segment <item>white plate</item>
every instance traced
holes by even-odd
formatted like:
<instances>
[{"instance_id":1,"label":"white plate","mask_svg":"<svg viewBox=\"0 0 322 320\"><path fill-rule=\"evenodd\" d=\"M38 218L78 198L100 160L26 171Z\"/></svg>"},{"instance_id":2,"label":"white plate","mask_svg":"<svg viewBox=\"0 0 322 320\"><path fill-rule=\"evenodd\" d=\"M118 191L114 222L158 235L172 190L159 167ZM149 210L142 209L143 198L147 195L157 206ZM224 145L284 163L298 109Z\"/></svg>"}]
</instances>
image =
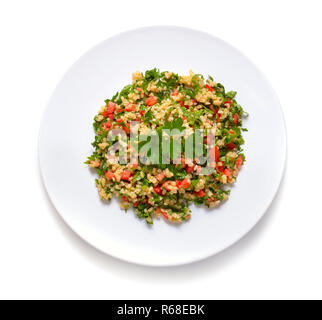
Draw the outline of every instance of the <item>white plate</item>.
<instances>
[{"instance_id":1,"label":"white plate","mask_svg":"<svg viewBox=\"0 0 322 320\"><path fill-rule=\"evenodd\" d=\"M246 234L259 220L268 208L278 189L283 173L286 154L286 135L283 115L277 97L262 73L242 54L236 49L220 39L202 32L178 27L150 27L126 32L106 40L85 54L71 67L57 87L46 109L41 125L39 143L40 166L44 182L52 202L67 224L86 241L98 249L120 259L135 263L153 266L165 266L185 264L206 258L230 246ZM119 203L114 200L109 204L100 201L94 181L95 176L83 163L92 151L91 143L94 137L92 126L92 119L106 99L131 81L131 72L138 70L144 71L155 67L164 70L170 70L182 74L187 74L189 70L206 75L210 74L228 90L238 91L237 100L250 115L244 124L250 131L243 134L246 141L244 148L247 160L230 195L230 199L218 208L209 211L203 208L192 207L192 217L190 221L177 226L166 223L163 219L156 220L152 227L135 217L132 210L125 213L119 209Z\"/></svg>"}]
</instances>

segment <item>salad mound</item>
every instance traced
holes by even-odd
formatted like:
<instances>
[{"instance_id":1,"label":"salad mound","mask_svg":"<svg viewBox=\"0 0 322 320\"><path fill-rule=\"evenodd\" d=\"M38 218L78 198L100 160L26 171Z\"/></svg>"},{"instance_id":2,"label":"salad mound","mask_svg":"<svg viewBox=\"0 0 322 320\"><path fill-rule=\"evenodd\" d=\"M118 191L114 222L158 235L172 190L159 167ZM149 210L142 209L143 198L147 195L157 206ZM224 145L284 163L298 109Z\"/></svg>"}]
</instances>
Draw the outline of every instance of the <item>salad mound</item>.
<instances>
[{"instance_id":1,"label":"salad mound","mask_svg":"<svg viewBox=\"0 0 322 320\"><path fill-rule=\"evenodd\" d=\"M206 80L202 75L191 72L184 77L169 71L161 72L156 68L142 73L138 71L132 74L132 84L126 86L111 98L107 99L94 119L95 140L92 144L95 150L85 163L96 170L98 176L96 183L101 199L110 201L113 195L119 198L121 208L126 210L132 206L139 218L143 218L151 225L154 217L163 217L172 222L181 222L191 218L189 206L192 203L209 207L215 207L228 198L230 192L229 185L235 182L239 172L245 161L241 146L244 142L242 132L247 130L242 127L242 118L247 115L235 99L236 91L225 92L225 87L209 76ZM151 149L151 131L157 136L157 149ZM187 140L194 136L193 151L187 154ZM177 145L174 141L175 138L167 134L172 130L183 139ZM202 156L196 156L197 146L201 147L202 153L210 161L202 163ZM117 142L123 149L123 161L119 161L122 149L110 152ZM164 145L163 140L164 136L170 147L167 152L163 152ZM196 139L197 131L202 132L199 146ZM112 131L117 130L116 139L109 139ZM133 128L139 140L133 140ZM150 139L141 139L150 135ZM123 137L119 131L125 132Z\"/></svg>"}]
</instances>

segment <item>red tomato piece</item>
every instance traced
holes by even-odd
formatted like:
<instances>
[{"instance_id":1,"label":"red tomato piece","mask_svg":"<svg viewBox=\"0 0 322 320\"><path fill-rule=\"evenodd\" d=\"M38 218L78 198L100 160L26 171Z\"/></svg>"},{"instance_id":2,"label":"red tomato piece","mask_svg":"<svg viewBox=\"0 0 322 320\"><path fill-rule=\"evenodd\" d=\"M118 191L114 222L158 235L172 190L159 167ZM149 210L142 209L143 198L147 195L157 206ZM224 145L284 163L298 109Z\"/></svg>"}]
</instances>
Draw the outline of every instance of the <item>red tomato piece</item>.
<instances>
[{"instance_id":1,"label":"red tomato piece","mask_svg":"<svg viewBox=\"0 0 322 320\"><path fill-rule=\"evenodd\" d=\"M128 135L130 132L129 124L125 124L127 125L123 126L123 129Z\"/></svg>"},{"instance_id":2,"label":"red tomato piece","mask_svg":"<svg viewBox=\"0 0 322 320\"><path fill-rule=\"evenodd\" d=\"M223 173L225 175L229 177L230 175L231 177L231 173L230 169L226 168Z\"/></svg>"},{"instance_id":3,"label":"red tomato piece","mask_svg":"<svg viewBox=\"0 0 322 320\"><path fill-rule=\"evenodd\" d=\"M219 160L219 150L216 144L214 147L210 149L210 159L214 161L214 162L218 162Z\"/></svg>"},{"instance_id":4,"label":"red tomato piece","mask_svg":"<svg viewBox=\"0 0 322 320\"><path fill-rule=\"evenodd\" d=\"M105 131L109 131L107 130L110 129L112 126L112 122L111 121L107 121L103 126L103 128Z\"/></svg>"},{"instance_id":5,"label":"red tomato piece","mask_svg":"<svg viewBox=\"0 0 322 320\"><path fill-rule=\"evenodd\" d=\"M206 83L205 88L206 88L210 91L212 92L215 90L207 84Z\"/></svg>"},{"instance_id":6,"label":"red tomato piece","mask_svg":"<svg viewBox=\"0 0 322 320\"><path fill-rule=\"evenodd\" d=\"M109 113L114 113L116 109L116 104L114 102L110 101L108 104L107 111Z\"/></svg>"},{"instance_id":7,"label":"red tomato piece","mask_svg":"<svg viewBox=\"0 0 322 320\"><path fill-rule=\"evenodd\" d=\"M165 212L159 207L156 209L156 213L158 214L162 214L167 220L169 219L169 215Z\"/></svg>"},{"instance_id":8,"label":"red tomato piece","mask_svg":"<svg viewBox=\"0 0 322 320\"><path fill-rule=\"evenodd\" d=\"M185 179L181 181L180 185L177 187L185 189L189 187L191 183L190 179L186 178Z\"/></svg>"},{"instance_id":9,"label":"red tomato piece","mask_svg":"<svg viewBox=\"0 0 322 320\"><path fill-rule=\"evenodd\" d=\"M152 106L157 103L158 98L154 96L151 96L147 98L145 102L148 106Z\"/></svg>"},{"instance_id":10,"label":"red tomato piece","mask_svg":"<svg viewBox=\"0 0 322 320\"><path fill-rule=\"evenodd\" d=\"M129 180L131 176L131 171L127 170L124 170L121 176L121 180L129 181Z\"/></svg>"},{"instance_id":11,"label":"red tomato piece","mask_svg":"<svg viewBox=\"0 0 322 320\"><path fill-rule=\"evenodd\" d=\"M223 163L221 161L221 165L218 165L217 167L220 172L224 172L224 170L225 168Z\"/></svg>"},{"instance_id":12,"label":"red tomato piece","mask_svg":"<svg viewBox=\"0 0 322 320\"><path fill-rule=\"evenodd\" d=\"M130 104L124 109L129 112L131 111L135 111L136 109L136 105L134 104Z\"/></svg>"},{"instance_id":13,"label":"red tomato piece","mask_svg":"<svg viewBox=\"0 0 322 320\"><path fill-rule=\"evenodd\" d=\"M187 173L192 173L194 170L194 166L189 167L188 165L185 169Z\"/></svg>"},{"instance_id":14,"label":"red tomato piece","mask_svg":"<svg viewBox=\"0 0 322 320\"><path fill-rule=\"evenodd\" d=\"M233 122L236 126L238 123L239 118L238 114L234 114L233 118Z\"/></svg>"},{"instance_id":15,"label":"red tomato piece","mask_svg":"<svg viewBox=\"0 0 322 320\"><path fill-rule=\"evenodd\" d=\"M160 182L164 179L165 175L164 173L158 173L160 174L156 175L156 179Z\"/></svg>"},{"instance_id":16,"label":"red tomato piece","mask_svg":"<svg viewBox=\"0 0 322 320\"><path fill-rule=\"evenodd\" d=\"M201 190L197 192L194 192L195 195L199 197L205 197L206 194L205 191Z\"/></svg>"},{"instance_id":17,"label":"red tomato piece","mask_svg":"<svg viewBox=\"0 0 322 320\"><path fill-rule=\"evenodd\" d=\"M105 177L110 180L113 180L111 179L115 178L115 174L113 172L109 171L105 172Z\"/></svg>"},{"instance_id":18,"label":"red tomato piece","mask_svg":"<svg viewBox=\"0 0 322 320\"><path fill-rule=\"evenodd\" d=\"M217 145L216 144L214 148L215 150L215 162L218 162L219 160L219 155L220 157L219 152L219 150Z\"/></svg>"},{"instance_id":19,"label":"red tomato piece","mask_svg":"<svg viewBox=\"0 0 322 320\"><path fill-rule=\"evenodd\" d=\"M153 188L156 193L160 195L162 195L162 190L160 186L156 186Z\"/></svg>"},{"instance_id":20,"label":"red tomato piece","mask_svg":"<svg viewBox=\"0 0 322 320\"><path fill-rule=\"evenodd\" d=\"M235 143L231 142L227 144L226 147L230 150L232 150L236 148L237 147Z\"/></svg>"},{"instance_id":21,"label":"red tomato piece","mask_svg":"<svg viewBox=\"0 0 322 320\"><path fill-rule=\"evenodd\" d=\"M229 104L229 106L230 108L232 104L232 100L230 99L226 101L225 100L224 104Z\"/></svg>"},{"instance_id":22,"label":"red tomato piece","mask_svg":"<svg viewBox=\"0 0 322 320\"><path fill-rule=\"evenodd\" d=\"M108 117L109 115L108 111L105 111L101 114L105 117Z\"/></svg>"},{"instance_id":23,"label":"red tomato piece","mask_svg":"<svg viewBox=\"0 0 322 320\"><path fill-rule=\"evenodd\" d=\"M239 169L240 169L243 163L243 159L242 156L238 156L240 157L236 160L236 168Z\"/></svg>"}]
</instances>

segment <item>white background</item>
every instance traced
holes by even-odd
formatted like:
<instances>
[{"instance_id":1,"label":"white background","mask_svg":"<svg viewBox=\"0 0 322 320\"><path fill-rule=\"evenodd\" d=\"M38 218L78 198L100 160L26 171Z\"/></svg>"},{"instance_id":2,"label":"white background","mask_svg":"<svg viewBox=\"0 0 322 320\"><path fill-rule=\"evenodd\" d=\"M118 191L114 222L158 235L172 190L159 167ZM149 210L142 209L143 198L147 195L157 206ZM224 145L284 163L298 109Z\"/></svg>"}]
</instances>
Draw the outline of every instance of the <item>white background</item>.
<instances>
[{"instance_id":1,"label":"white background","mask_svg":"<svg viewBox=\"0 0 322 320\"><path fill-rule=\"evenodd\" d=\"M0 212L0 298L34 298L166 299L257 299L322 298L322 269L321 150L322 106L321 101L322 81L322 44L321 40L322 20L322 5L320 1L158 1L30 1L1 1L0 8L0 96L1 101L0 134L1 139ZM216 256L195 264L172 268L151 268L128 264L102 254L85 243L65 225L49 201L40 178L37 155L37 142L40 120L46 104L55 86L72 63L95 44L115 34L133 28L163 24L185 26L211 33L227 41L245 53L265 73L279 96L284 111L288 134L288 156L285 175L276 199L260 223L240 242Z\"/></svg>"}]
</instances>

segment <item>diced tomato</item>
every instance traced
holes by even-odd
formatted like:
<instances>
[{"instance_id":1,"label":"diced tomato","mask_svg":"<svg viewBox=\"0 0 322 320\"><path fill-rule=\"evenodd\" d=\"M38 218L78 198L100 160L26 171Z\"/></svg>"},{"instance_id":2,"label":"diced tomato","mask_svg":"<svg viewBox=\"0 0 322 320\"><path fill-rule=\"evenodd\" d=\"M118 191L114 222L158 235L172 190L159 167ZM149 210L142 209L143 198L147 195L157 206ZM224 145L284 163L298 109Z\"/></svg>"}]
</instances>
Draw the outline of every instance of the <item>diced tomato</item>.
<instances>
[{"instance_id":1,"label":"diced tomato","mask_svg":"<svg viewBox=\"0 0 322 320\"><path fill-rule=\"evenodd\" d=\"M220 120L220 113L217 113L217 121L219 124Z\"/></svg>"},{"instance_id":2,"label":"diced tomato","mask_svg":"<svg viewBox=\"0 0 322 320\"><path fill-rule=\"evenodd\" d=\"M158 98L154 96L151 96L147 98L145 102L148 106L152 106L157 103Z\"/></svg>"},{"instance_id":3,"label":"diced tomato","mask_svg":"<svg viewBox=\"0 0 322 320\"><path fill-rule=\"evenodd\" d=\"M121 197L123 201L129 202L128 198L125 196L123 196Z\"/></svg>"},{"instance_id":4,"label":"diced tomato","mask_svg":"<svg viewBox=\"0 0 322 320\"><path fill-rule=\"evenodd\" d=\"M207 194L202 190L201 190L197 192L194 192L195 195L199 197L203 197Z\"/></svg>"},{"instance_id":5,"label":"diced tomato","mask_svg":"<svg viewBox=\"0 0 322 320\"><path fill-rule=\"evenodd\" d=\"M236 168L239 169L240 169L243 163L243 159L242 156L238 156L240 157L236 160Z\"/></svg>"},{"instance_id":6,"label":"diced tomato","mask_svg":"<svg viewBox=\"0 0 322 320\"><path fill-rule=\"evenodd\" d=\"M133 207L136 207L134 208L138 207L138 201L137 201L133 203Z\"/></svg>"},{"instance_id":7,"label":"diced tomato","mask_svg":"<svg viewBox=\"0 0 322 320\"><path fill-rule=\"evenodd\" d=\"M206 88L210 91L212 92L215 90L207 84L206 83L205 88Z\"/></svg>"},{"instance_id":8,"label":"diced tomato","mask_svg":"<svg viewBox=\"0 0 322 320\"><path fill-rule=\"evenodd\" d=\"M190 179L186 178L184 180L183 179L179 185L178 184L178 180L177 183L177 187L184 189L188 188L189 187L191 183Z\"/></svg>"},{"instance_id":9,"label":"diced tomato","mask_svg":"<svg viewBox=\"0 0 322 320\"><path fill-rule=\"evenodd\" d=\"M114 114L109 114L108 117L111 121L112 120L114 119Z\"/></svg>"},{"instance_id":10,"label":"diced tomato","mask_svg":"<svg viewBox=\"0 0 322 320\"><path fill-rule=\"evenodd\" d=\"M144 116L143 115L145 112L145 110L140 110L139 114L140 112L140 116Z\"/></svg>"},{"instance_id":11,"label":"diced tomato","mask_svg":"<svg viewBox=\"0 0 322 320\"><path fill-rule=\"evenodd\" d=\"M116 104L114 102L110 101L108 104L107 111L109 113L114 113L116 109Z\"/></svg>"},{"instance_id":12,"label":"diced tomato","mask_svg":"<svg viewBox=\"0 0 322 320\"><path fill-rule=\"evenodd\" d=\"M113 180L111 179L115 178L115 174L113 172L109 171L105 172L105 177L110 180Z\"/></svg>"},{"instance_id":13,"label":"diced tomato","mask_svg":"<svg viewBox=\"0 0 322 320\"><path fill-rule=\"evenodd\" d=\"M219 165L217 167L220 172L224 172L225 166L224 168L224 164L225 163L221 162L217 164Z\"/></svg>"},{"instance_id":14,"label":"diced tomato","mask_svg":"<svg viewBox=\"0 0 322 320\"><path fill-rule=\"evenodd\" d=\"M160 182L164 179L165 175L164 173L160 173L156 175L156 179Z\"/></svg>"},{"instance_id":15,"label":"diced tomato","mask_svg":"<svg viewBox=\"0 0 322 320\"><path fill-rule=\"evenodd\" d=\"M193 104L196 104L197 102L197 100L195 99L193 99L191 100Z\"/></svg>"},{"instance_id":16,"label":"diced tomato","mask_svg":"<svg viewBox=\"0 0 322 320\"><path fill-rule=\"evenodd\" d=\"M239 118L238 114L234 114L233 118L233 122L236 126L238 123Z\"/></svg>"},{"instance_id":17,"label":"diced tomato","mask_svg":"<svg viewBox=\"0 0 322 320\"><path fill-rule=\"evenodd\" d=\"M120 109L116 112L120 113L124 111L125 111L124 107L123 109Z\"/></svg>"},{"instance_id":18,"label":"diced tomato","mask_svg":"<svg viewBox=\"0 0 322 320\"><path fill-rule=\"evenodd\" d=\"M156 209L156 213L158 214L162 214L167 220L169 219L169 215L165 212L159 207Z\"/></svg>"},{"instance_id":19,"label":"diced tomato","mask_svg":"<svg viewBox=\"0 0 322 320\"><path fill-rule=\"evenodd\" d=\"M220 161L219 160L219 150L216 144L214 147L210 149L210 159L216 162Z\"/></svg>"},{"instance_id":20,"label":"diced tomato","mask_svg":"<svg viewBox=\"0 0 322 320\"><path fill-rule=\"evenodd\" d=\"M180 105L184 107L185 105L184 106L184 101L181 100L179 101Z\"/></svg>"},{"instance_id":21,"label":"diced tomato","mask_svg":"<svg viewBox=\"0 0 322 320\"><path fill-rule=\"evenodd\" d=\"M105 117L108 117L109 115L108 111L105 111L101 114Z\"/></svg>"},{"instance_id":22,"label":"diced tomato","mask_svg":"<svg viewBox=\"0 0 322 320\"><path fill-rule=\"evenodd\" d=\"M219 161L220 153L219 155L219 150L217 145L216 144L214 148L215 150L215 162L218 162Z\"/></svg>"},{"instance_id":23,"label":"diced tomato","mask_svg":"<svg viewBox=\"0 0 322 320\"><path fill-rule=\"evenodd\" d=\"M235 143L231 142L227 144L226 147L230 150L232 150L236 148L237 147Z\"/></svg>"},{"instance_id":24,"label":"diced tomato","mask_svg":"<svg viewBox=\"0 0 322 320\"><path fill-rule=\"evenodd\" d=\"M168 220L169 220L169 215L165 212L161 210L161 214Z\"/></svg>"},{"instance_id":25,"label":"diced tomato","mask_svg":"<svg viewBox=\"0 0 322 320\"><path fill-rule=\"evenodd\" d=\"M231 177L231 173L230 169L226 168L223 173L225 175L229 177L230 175Z\"/></svg>"},{"instance_id":26,"label":"diced tomato","mask_svg":"<svg viewBox=\"0 0 322 320\"><path fill-rule=\"evenodd\" d=\"M156 186L153 188L156 193L160 195L162 195L162 193L163 195L162 190L160 186Z\"/></svg>"},{"instance_id":27,"label":"diced tomato","mask_svg":"<svg viewBox=\"0 0 322 320\"><path fill-rule=\"evenodd\" d=\"M230 108L232 104L232 100L230 99L229 99L223 103L225 104L229 104L229 106Z\"/></svg>"},{"instance_id":28,"label":"diced tomato","mask_svg":"<svg viewBox=\"0 0 322 320\"><path fill-rule=\"evenodd\" d=\"M177 89L175 90L171 93L171 96L177 96L179 91Z\"/></svg>"},{"instance_id":29,"label":"diced tomato","mask_svg":"<svg viewBox=\"0 0 322 320\"><path fill-rule=\"evenodd\" d=\"M187 173L192 173L194 170L194 166L189 167L188 165L185 169Z\"/></svg>"},{"instance_id":30,"label":"diced tomato","mask_svg":"<svg viewBox=\"0 0 322 320\"><path fill-rule=\"evenodd\" d=\"M180 180L176 180L176 185L179 189L181 185L181 181Z\"/></svg>"},{"instance_id":31,"label":"diced tomato","mask_svg":"<svg viewBox=\"0 0 322 320\"><path fill-rule=\"evenodd\" d=\"M125 110L130 112L131 111L135 111L136 109L136 105L134 104L129 104L125 109Z\"/></svg>"},{"instance_id":32,"label":"diced tomato","mask_svg":"<svg viewBox=\"0 0 322 320\"><path fill-rule=\"evenodd\" d=\"M123 121L120 117L119 119L116 119L117 124L118 123L121 123Z\"/></svg>"},{"instance_id":33,"label":"diced tomato","mask_svg":"<svg viewBox=\"0 0 322 320\"><path fill-rule=\"evenodd\" d=\"M107 131L112 127L112 122L111 121L107 121L103 126L103 128L106 132Z\"/></svg>"},{"instance_id":34,"label":"diced tomato","mask_svg":"<svg viewBox=\"0 0 322 320\"><path fill-rule=\"evenodd\" d=\"M131 171L127 170L124 170L121 176L121 180L129 181L129 180L131 176Z\"/></svg>"},{"instance_id":35,"label":"diced tomato","mask_svg":"<svg viewBox=\"0 0 322 320\"><path fill-rule=\"evenodd\" d=\"M129 124L125 124L127 125L123 126L123 130L128 134L130 133L130 129Z\"/></svg>"}]
</instances>

